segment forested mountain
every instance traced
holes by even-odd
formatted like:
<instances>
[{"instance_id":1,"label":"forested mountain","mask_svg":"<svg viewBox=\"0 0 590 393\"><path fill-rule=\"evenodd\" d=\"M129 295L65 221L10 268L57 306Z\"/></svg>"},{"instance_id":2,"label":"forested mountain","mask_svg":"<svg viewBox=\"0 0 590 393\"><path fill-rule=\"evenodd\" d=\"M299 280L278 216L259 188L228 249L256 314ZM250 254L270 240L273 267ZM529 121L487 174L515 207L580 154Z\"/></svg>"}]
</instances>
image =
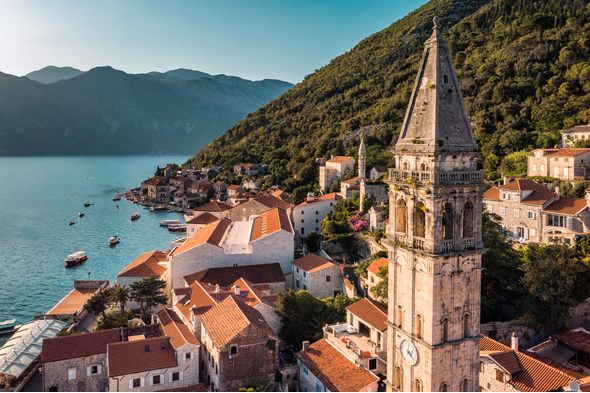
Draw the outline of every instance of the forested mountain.
<instances>
[{"instance_id":1,"label":"forested mountain","mask_svg":"<svg viewBox=\"0 0 590 393\"><path fill-rule=\"evenodd\" d=\"M58 81L63 80L70 79L79 75L83 74L84 72L78 69L71 67L62 67L48 66L39 70L31 72L25 75L28 78L45 84L54 83Z\"/></svg>"},{"instance_id":2,"label":"forested mountain","mask_svg":"<svg viewBox=\"0 0 590 393\"><path fill-rule=\"evenodd\" d=\"M253 81L222 75L213 76L190 70L175 70L168 73L157 73L133 75L107 67L97 67L74 77L47 84L20 77L0 73L0 155L105 155L146 154L150 152L164 152L192 154L250 113L291 88L292 84L276 80Z\"/></svg>"},{"instance_id":3,"label":"forested mountain","mask_svg":"<svg viewBox=\"0 0 590 393\"><path fill-rule=\"evenodd\" d=\"M294 88L242 120L188 161L198 164L223 162L227 165L240 161L269 163L273 181L279 182L297 175L298 179L310 178L315 158L344 153L344 148L358 143L358 139L348 137L353 131L364 130L371 132L365 143L369 146L367 167L387 164L392 156L385 150L396 141L405 113L425 41L431 34L433 16L439 16L447 39L475 134L482 152L480 160L488 178L494 180L502 174L523 172L521 151L535 147L552 147L559 138L561 129L590 122L590 8L586 0L433 0L387 28L363 40L351 50L310 75ZM289 188L305 185L290 180Z\"/></svg>"}]
</instances>

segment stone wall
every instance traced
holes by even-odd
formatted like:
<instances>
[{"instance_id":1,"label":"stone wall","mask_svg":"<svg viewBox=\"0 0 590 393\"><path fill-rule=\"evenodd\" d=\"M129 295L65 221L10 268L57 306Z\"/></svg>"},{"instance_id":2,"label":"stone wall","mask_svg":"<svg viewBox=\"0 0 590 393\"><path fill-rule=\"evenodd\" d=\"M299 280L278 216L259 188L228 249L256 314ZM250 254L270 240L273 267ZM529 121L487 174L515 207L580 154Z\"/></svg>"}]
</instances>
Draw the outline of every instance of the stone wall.
<instances>
[{"instance_id":1,"label":"stone wall","mask_svg":"<svg viewBox=\"0 0 590 393\"><path fill-rule=\"evenodd\" d=\"M52 362L43 364L43 383L45 392L54 387L59 391L68 391L72 392L81 391L105 391L109 385L108 378L108 372L105 361L106 357L106 352L101 354ZM98 370L97 374L89 375L88 367L97 366ZM69 370L75 369L75 378L69 380Z\"/></svg>"},{"instance_id":2,"label":"stone wall","mask_svg":"<svg viewBox=\"0 0 590 393\"><path fill-rule=\"evenodd\" d=\"M380 206L382 204L388 204L389 200L388 185L381 183L372 184L371 182L367 182L365 180L360 182L360 205L362 209L364 198L374 196L376 197L376 206Z\"/></svg>"},{"instance_id":3,"label":"stone wall","mask_svg":"<svg viewBox=\"0 0 590 393\"><path fill-rule=\"evenodd\" d=\"M110 282L108 281L110 280L75 280L74 283L74 288L76 289L97 288L101 287L103 285L108 286Z\"/></svg>"}]
</instances>

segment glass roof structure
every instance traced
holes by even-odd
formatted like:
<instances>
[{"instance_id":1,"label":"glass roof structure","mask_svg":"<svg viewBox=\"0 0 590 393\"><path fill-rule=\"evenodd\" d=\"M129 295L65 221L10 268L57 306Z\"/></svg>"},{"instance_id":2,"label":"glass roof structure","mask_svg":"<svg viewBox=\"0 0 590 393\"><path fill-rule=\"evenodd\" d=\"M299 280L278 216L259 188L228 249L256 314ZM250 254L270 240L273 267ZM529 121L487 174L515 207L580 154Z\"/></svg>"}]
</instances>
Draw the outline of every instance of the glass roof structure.
<instances>
[{"instance_id":1,"label":"glass roof structure","mask_svg":"<svg viewBox=\"0 0 590 393\"><path fill-rule=\"evenodd\" d=\"M54 338L67 324L61 321L50 319L33 321L25 324L20 328L0 350L0 374L12 375L16 378L20 377L25 370L41 353L42 347L42 343L45 338Z\"/></svg>"}]
</instances>

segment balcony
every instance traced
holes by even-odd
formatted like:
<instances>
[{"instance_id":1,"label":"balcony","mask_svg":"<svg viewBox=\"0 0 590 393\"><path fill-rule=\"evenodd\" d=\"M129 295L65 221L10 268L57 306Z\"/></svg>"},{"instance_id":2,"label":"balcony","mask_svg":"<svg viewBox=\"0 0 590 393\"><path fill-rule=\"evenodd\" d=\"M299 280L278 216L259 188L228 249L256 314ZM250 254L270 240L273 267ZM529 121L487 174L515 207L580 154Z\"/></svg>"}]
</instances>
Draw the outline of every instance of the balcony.
<instances>
[{"instance_id":1,"label":"balcony","mask_svg":"<svg viewBox=\"0 0 590 393\"><path fill-rule=\"evenodd\" d=\"M442 252L446 253L449 252L453 252L455 249L453 240L446 240L442 241Z\"/></svg>"},{"instance_id":2,"label":"balcony","mask_svg":"<svg viewBox=\"0 0 590 393\"><path fill-rule=\"evenodd\" d=\"M432 171L434 172L421 171L405 170L390 168L388 180L393 181L405 181L410 178L417 182L427 183L430 182L435 185L462 185L483 183L483 172L480 171L450 172Z\"/></svg>"},{"instance_id":3,"label":"balcony","mask_svg":"<svg viewBox=\"0 0 590 393\"><path fill-rule=\"evenodd\" d=\"M475 249L475 239L473 238L467 238L462 240L462 250L471 250Z\"/></svg>"}]
</instances>

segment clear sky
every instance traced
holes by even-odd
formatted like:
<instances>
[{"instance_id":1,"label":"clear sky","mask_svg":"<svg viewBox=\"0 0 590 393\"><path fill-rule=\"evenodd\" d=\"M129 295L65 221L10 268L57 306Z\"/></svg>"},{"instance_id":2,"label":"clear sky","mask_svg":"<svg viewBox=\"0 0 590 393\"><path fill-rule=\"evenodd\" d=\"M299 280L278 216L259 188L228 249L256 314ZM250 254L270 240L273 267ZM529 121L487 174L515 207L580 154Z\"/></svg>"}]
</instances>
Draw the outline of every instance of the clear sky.
<instances>
[{"instance_id":1,"label":"clear sky","mask_svg":"<svg viewBox=\"0 0 590 393\"><path fill-rule=\"evenodd\" d=\"M74 67L83 70L105 65L130 73L139 73L187 68L214 74L234 75L253 80L272 78L296 83L337 56L350 49L365 37L381 30L427 2L426 0L227 0L126 0L0 0L0 71L20 76L49 65Z\"/></svg>"}]
</instances>

